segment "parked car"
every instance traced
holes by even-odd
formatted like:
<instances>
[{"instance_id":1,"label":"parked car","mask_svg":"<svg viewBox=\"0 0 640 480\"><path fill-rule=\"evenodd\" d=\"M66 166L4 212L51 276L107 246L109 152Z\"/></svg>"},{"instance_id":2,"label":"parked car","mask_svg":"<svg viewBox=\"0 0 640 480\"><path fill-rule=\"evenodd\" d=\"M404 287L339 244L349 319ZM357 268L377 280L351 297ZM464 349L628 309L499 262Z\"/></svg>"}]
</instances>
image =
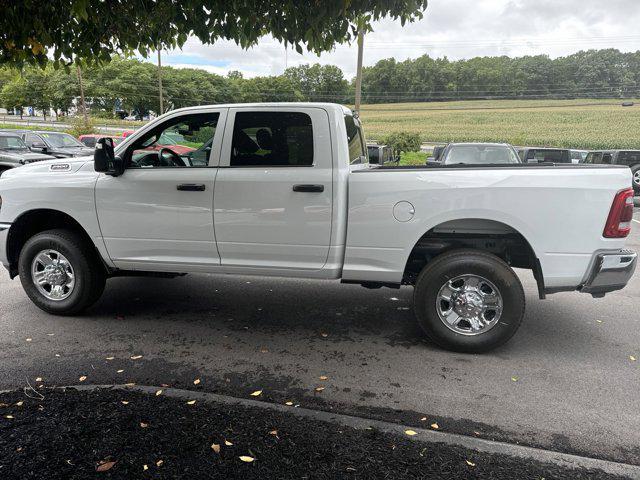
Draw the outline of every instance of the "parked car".
<instances>
[{"instance_id":1,"label":"parked car","mask_svg":"<svg viewBox=\"0 0 640 480\"><path fill-rule=\"evenodd\" d=\"M466 164L486 165L493 164L517 164L521 163L516 150L510 144L492 143L450 143L439 152L437 157L430 157L426 160L428 165L443 166L449 165Z\"/></svg>"},{"instance_id":2,"label":"parked car","mask_svg":"<svg viewBox=\"0 0 640 480\"><path fill-rule=\"evenodd\" d=\"M27 145L32 151L47 154L59 158L85 156L93 154L93 149L86 146L71 135L66 133L50 131L34 131L26 130L21 132L21 137Z\"/></svg>"},{"instance_id":3,"label":"parked car","mask_svg":"<svg viewBox=\"0 0 640 480\"><path fill-rule=\"evenodd\" d=\"M623 165L629 167L632 173L632 185L636 196L640 196L640 150L602 150L600 151L593 151L589 152L585 160L585 163L590 164Z\"/></svg>"},{"instance_id":4,"label":"parked car","mask_svg":"<svg viewBox=\"0 0 640 480\"><path fill-rule=\"evenodd\" d=\"M367 150L369 159L369 163L374 164L381 164L379 165L397 163L400 161L399 155L395 155L392 147L385 145L371 144L367 144Z\"/></svg>"},{"instance_id":5,"label":"parked car","mask_svg":"<svg viewBox=\"0 0 640 480\"><path fill-rule=\"evenodd\" d=\"M521 159L525 163L573 163L570 149L543 148L539 147L526 147L519 149L518 153Z\"/></svg>"},{"instance_id":6,"label":"parked car","mask_svg":"<svg viewBox=\"0 0 640 480\"><path fill-rule=\"evenodd\" d=\"M121 136L106 135L102 134L86 134L78 136L78 140L86 146L94 149L96 143L99 138L106 138L104 137L112 138L114 142L114 145L118 145L125 138Z\"/></svg>"},{"instance_id":7,"label":"parked car","mask_svg":"<svg viewBox=\"0 0 640 480\"><path fill-rule=\"evenodd\" d=\"M99 139L93 159L79 158L36 163L7 171L0 179L0 260L13 278L19 275L27 295L38 307L53 314L70 315L86 309L102 295L107 277L130 275L172 276L194 272L336 280L370 288L412 286L416 318L428 337L442 347L458 351L485 352L506 342L518 329L525 311L525 295L513 267L532 270L540 297L560 291L578 291L599 297L624 287L634 273L638 255L624 247L633 213L628 167L600 165L523 165L508 145L468 145L461 157L473 162L409 167L368 165L360 120L341 105L313 103L265 103L191 107L167 113L137 131L114 149L110 138ZM165 134L178 131L198 149L211 142L208 168L199 168L167 146L158 151L146 150ZM504 163L485 164L493 151ZM207 295L206 289L191 294Z\"/></svg>"},{"instance_id":8,"label":"parked car","mask_svg":"<svg viewBox=\"0 0 640 480\"><path fill-rule=\"evenodd\" d=\"M30 150L18 134L10 132L0 132L0 176L5 170L34 162L45 160L54 159L55 157L39 153L35 153Z\"/></svg>"}]
</instances>

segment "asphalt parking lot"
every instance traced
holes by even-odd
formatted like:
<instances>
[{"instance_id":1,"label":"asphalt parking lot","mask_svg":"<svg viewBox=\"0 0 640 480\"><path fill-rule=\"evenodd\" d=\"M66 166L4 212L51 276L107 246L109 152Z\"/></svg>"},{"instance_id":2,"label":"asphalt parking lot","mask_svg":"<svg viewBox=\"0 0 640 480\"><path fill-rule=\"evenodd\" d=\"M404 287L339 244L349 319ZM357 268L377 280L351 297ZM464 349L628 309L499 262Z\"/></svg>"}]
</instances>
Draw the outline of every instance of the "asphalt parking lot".
<instances>
[{"instance_id":1,"label":"asphalt parking lot","mask_svg":"<svg viewBox=\"0 0 640 480\"><path fill-rule=\"evenodd\" d=\"M373 290L327 282L192 275L176 279L112 279L101 301L82 317L54 317L41 312L27 299L18 280L10 281L5 271L0 272L0 390L26 386L79 384L82 376L85 384L135 383L197 389L244 397L259 389L265 401L281 402L412 423L436 421L442 430L510 441L631 463L640 464L640 274L636 274L626 289L599 299L576 293L557 294L538 301L533 278L521 271L528 302L524 324L510 343L488 355L455 354L441 350L423 340L412 313L412 288ZM636 209L634 229L627 245L640 251L640 209Z\"/></svg>"}]
</instances>

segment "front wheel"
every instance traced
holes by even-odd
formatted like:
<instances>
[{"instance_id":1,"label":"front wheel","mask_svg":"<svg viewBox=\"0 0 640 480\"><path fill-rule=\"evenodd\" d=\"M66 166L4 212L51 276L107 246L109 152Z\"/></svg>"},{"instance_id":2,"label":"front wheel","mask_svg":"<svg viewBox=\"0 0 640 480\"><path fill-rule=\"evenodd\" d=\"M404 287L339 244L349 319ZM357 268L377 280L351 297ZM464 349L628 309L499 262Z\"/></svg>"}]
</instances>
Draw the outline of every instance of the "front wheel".
<instances>
[{"instance_id":1,"label":"front wheel","mask_svg":"<svg viewBox=\"0 0 640 480\"><path fill-rule=\"evenodd\" d=\"M21 251L18 264L21 282L26 293L36 306L49 313L61 315L70 315L78 313L96 302L104 290L106 278L105 272L92 247L78 234L67 230L50 230L35 235L26 242Z\"/></svg>"},{"instance_id":2,"label":"front wheel","mask_svg":"<svg viewBox=\"0 0 640 480\"><path fill-rule=\"evenodd\" d=\"M474 250L457 250L440 255L426 265L417 280L414 291L415 310L418 322L428 338L442 348L459 352L482 353L489 351L507 342L515 333L520 325L524 314L525 300L523 288L518 278L510 267L502 260L491 254Z\"/></svg>"}]
</instances>

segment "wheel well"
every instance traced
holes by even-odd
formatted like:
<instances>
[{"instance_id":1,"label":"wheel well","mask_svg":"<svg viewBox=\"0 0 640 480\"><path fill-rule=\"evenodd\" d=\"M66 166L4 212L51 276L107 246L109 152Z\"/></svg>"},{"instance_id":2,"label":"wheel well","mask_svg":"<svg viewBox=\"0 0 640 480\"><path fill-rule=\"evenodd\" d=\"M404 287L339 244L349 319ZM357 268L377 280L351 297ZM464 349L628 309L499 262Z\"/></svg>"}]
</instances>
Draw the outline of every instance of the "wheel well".
<instances>
[{"instance_id":1,"label":"wheel well","mask_svg":"<svg viewBox=\"0 0 640 480\"><path fill-rule=\"evenodd\" d=\"M102 262L102 258L89 235L81 225L77 221L67 214L56 210L46 209L39 209L29 211L21 215L17 220L13 222L9 230L7 242L7 257L9 261L11 278L14 278L18 273L18 259L22 248L28 239L41 232L48 230L61 228L69 230L81 235L88 245L92 246L98 259Z\"/></svg>"},{"instance_id":2,"label":"wheel well","mask_svg":"<svg viewBox=\"0 0 640 480\"><path fill-rule=\"evenodd\" d=\"M477 219L462 219L442 223L428 231L417 241L410 254L406 264L402 283L414 285L418 275L427 264L438 255L455 249L468 248L492 253L503 260L512 267L532 270L537 283L540 297L544 299L544 283L540 263L528 241L518 231L503 223L491 220Z\"/></svg>"}]
</instances>

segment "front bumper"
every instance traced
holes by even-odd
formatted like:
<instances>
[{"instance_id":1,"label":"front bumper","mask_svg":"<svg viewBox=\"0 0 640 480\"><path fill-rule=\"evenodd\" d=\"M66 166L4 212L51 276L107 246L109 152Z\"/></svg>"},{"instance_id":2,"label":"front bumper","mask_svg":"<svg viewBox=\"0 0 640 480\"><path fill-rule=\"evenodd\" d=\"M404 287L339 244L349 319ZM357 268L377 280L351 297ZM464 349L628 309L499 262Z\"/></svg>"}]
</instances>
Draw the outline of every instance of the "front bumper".
<instances>
[{"instance_id":1,"label":"front bumper","mask_svg":"<svg viewBox=\"0 0 640 480\"><path fill-rule=\"evenodd\" d=\"M9 230L12 224L0 222L0 264L1 264L8 268L9 264L7 257L6 251L7 241Z\"/></svg>"},{"instance_id":2,"label":"front bumper","mask_svg":"<svg viewBox=\"0 0 640 480\"><path fill-rule=\"evenodd\" d=\"M606 293L618 290L624 288L633 275L635 271L637 263L637 255L634 251L628 250L619 250L617 251L609 251L597 253L590 269L588 277L580 289L580 292L589 293L596 297L602 296Z\"/></svg>"}]
</instances>

